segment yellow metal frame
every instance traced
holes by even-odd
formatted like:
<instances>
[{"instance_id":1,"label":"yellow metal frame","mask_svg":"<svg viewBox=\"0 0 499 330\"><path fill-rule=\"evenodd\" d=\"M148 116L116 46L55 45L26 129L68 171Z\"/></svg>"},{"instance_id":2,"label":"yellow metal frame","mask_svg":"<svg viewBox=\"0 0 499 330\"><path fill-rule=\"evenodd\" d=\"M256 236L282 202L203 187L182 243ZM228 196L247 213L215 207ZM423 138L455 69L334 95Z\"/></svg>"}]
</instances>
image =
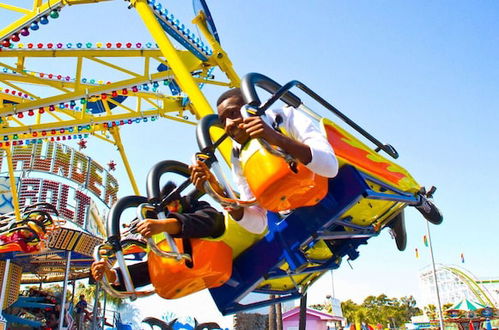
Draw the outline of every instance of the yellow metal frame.
<instances>
[{"instance_id":1,"label":"yellow metal frame","mask_svg":"<svg viewBox=\"0 0 499 330\"><path fill-rule=\"evenodd\" d=\"M119 126L109 126L105 124L116 122L154 116L192 125L197 122L185 119L185 111L192 113L198 119L214 112L198 85L211 84L224 87L239 87L240 81L228 56L208 30L203 13L193 19L214 52L204 63L188 51L176 49L170 38L157 21L152 9L145 0L133 0L129 3L135 9L160 49L105 49L102 44L96 44L96 48L86 49L43 49L27 48L23 40L9 49L3 49L0 53L0 66L8 70L0 73L0 82L9 87L0 88L0 143L13 144L25 140L80 134L89 134L117 146L135 194L140 194L120 136ZM26 8L0 3L0 9L12 11L22 15L19 19L0 30L0 40L4 40L53 10L60 10L65 6L100 2L109 0L33 0L32 8ZM39 72L32 72L26 64L41 58L65 58L74 62L74 79L50 79ZM128 77L108 84L100 81L92 84L81 80L84 68L90 64L102 65L108 70L113 70ZM130 91L131 87L154 82L159 82L173 79L189 99L189 103L183 105L184 96L175 96L142 90ZM112 63L115 58L143 58L143 71L139 72L122 67L121 63ZM135 106L118 103L111 99L110 94L123 95L123 89L127 89L127 97L136 99ZM105 112L96 115L86 111L86 102L102 101ZM207 76L209 69L217 66L227 76L227 81L214 81ZM24 86L44 86L53 90L52 96L40 95L32 88ZM158 72L151 69L152 60L169 66L168 71ZM59 108L58 104L66 104L72 102L82 106L79 112L70 107ZM4 92L7 88L28 96L28 98ZM230 147L224 144L221 151L226 158ZM7 65L3 59L15 60L15 65ZM55 106L55 111L47 111L49 106ZM38 113L39 108L44 108L45 114ZM13 169L9 168L9 174L13 178ZM25 112L29 112L34 116L27 116ZM110 104L115 106L112 110ZM19 113L23 113L22 119Z\"/></svg>"}]
</instances>

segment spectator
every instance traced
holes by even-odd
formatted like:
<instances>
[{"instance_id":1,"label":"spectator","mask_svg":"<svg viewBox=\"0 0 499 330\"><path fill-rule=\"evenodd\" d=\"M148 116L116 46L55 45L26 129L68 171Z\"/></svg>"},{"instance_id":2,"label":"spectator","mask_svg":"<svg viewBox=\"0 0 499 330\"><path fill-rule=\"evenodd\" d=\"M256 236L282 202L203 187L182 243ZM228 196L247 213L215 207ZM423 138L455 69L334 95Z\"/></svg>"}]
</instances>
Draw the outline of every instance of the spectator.
<instances>
[{"instance_id":1,"label":"spectator","mask_svg":"<svg viewBox=\"0 0 499 330\"><path fill-rule=\"evenodd\" d=\"M87 310L86 309L88 305L85 299L85 295L80 295L80 299L76 305L75 308L75 313L76 325L78 330L82 330L83 328L84 323L85 319L85 315L87 314Z\"/></svg>"}]
</instances>

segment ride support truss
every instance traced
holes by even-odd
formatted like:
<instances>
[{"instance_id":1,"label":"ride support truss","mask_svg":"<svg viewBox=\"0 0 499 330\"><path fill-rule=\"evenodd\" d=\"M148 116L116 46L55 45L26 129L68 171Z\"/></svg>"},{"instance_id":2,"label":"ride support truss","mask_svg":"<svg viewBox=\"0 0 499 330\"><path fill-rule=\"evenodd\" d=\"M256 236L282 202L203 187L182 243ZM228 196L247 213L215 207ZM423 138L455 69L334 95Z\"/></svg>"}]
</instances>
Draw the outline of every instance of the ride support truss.
<instances>
[{"instance_id":1,"label":"ride support truss","mask_svg":"<svg viewBox=\"0 0 499 330\"><path fill-rule=\"evenodd\" d=\"M164 118L192 125L199 119L214 112L200 88L205 84L236 88L240 82L229 58L209 29L203 11L197 12L193 22L202 34L202 38L195 35L164 8L153 1L141 0L132 0L123 4L136 11L152 37L153 42L137 43L78 43L74 44L30 43L27 37L52 20L57 19L64 7L83 4L93 4L109 0L34 0L31 8L24 8L0 2L0 11L5 10L22 15L17 20L0 30L0 148L9 149L13 146L39 142L44 139L56 140L78 138L83 134L89 134L117 146L135 193L140 194L120 136L120 126L150 119ZM33 70L33 64L42 61L53 63L59 59L65 62L65 72L49 73ZM224 80L215 80L212 73L218 67L225 75ZM88 78L84 76L88 72L106 72L103 76ZM123 66L124 59L141 63L132 67ZM9 166L12 188L14 184L13 167ZM195 120L188 120L187 113L194 114ZM179 50L174 46L173 39L180 45ZM111 81L107 77L120 77ZM17 202L14 196L14 203L18 209Z\"/></svg>"}]
</instances>

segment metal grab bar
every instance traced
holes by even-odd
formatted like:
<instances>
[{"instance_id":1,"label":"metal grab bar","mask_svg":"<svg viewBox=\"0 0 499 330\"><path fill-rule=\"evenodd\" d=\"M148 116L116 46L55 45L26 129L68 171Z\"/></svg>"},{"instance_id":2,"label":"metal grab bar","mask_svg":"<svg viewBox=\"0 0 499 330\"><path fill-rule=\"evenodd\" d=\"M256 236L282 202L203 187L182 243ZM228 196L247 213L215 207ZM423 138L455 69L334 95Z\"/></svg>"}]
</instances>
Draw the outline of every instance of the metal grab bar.
<instances>
[{"instance_id":1,"label":"metal grab bar","mask_svg":"<svg viewBox=\"0 0 499 330\"><path fill-rule=\"evenodd\" d=\"M279 99L293 107L298 108L303 104L300 99L288 91L292 88L296 86L310 96L320 104L342 120L351 127L374 144L377 146L376 151L382 150L396 160L399 155L395 148L389 144L385 145L328 102L305 85L299 81L295 80L289 82L283 86L280 85L268 77L258 73L249 73L242 78L241 85L241 89L246 102L250 105L258 108L257 115L261 115L274 103ZM256 92L256 85L274 95L262 105L260 100Z\"/></svg>"}]
</instances>

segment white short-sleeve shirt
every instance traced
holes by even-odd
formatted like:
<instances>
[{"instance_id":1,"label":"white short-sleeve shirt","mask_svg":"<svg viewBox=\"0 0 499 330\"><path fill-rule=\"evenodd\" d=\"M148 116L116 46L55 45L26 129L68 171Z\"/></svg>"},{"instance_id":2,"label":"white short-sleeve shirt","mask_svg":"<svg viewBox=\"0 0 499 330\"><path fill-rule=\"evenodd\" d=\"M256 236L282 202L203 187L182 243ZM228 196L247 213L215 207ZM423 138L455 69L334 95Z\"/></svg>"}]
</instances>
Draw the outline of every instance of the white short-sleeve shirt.
<instances>
[{"instance_id":1,"label":"white short-sleeve shirt","mask_svg":"<svg viewBox=\"0 0 499 330\"><path fill-rule=\"evenodd\" d=\"M310 147L312 156L312 160L305 166L314 172L322 176L330 178L335 177L338 171L338 162L333 149L326 138L314 124L311 119L299 111L291 107L285 107L281 109L270 109L266 111L267 120L273 123L280 122L280 126L285 130L290 137ZM254 233L263 233L267 227L267 223L266 210L256 205L245 208L243 218L238 222L247 230ZM247 181L242 172L242 168L236 153L233 152L231 156L233 179L239 191L241 200L249 200L254 198ZM236 141L233 148L237 149L241 147ZM280 116L280 120L276 119Z\"/></svg>"}]
</instances>

